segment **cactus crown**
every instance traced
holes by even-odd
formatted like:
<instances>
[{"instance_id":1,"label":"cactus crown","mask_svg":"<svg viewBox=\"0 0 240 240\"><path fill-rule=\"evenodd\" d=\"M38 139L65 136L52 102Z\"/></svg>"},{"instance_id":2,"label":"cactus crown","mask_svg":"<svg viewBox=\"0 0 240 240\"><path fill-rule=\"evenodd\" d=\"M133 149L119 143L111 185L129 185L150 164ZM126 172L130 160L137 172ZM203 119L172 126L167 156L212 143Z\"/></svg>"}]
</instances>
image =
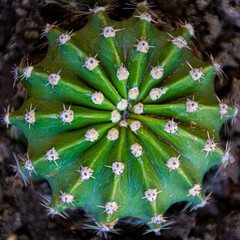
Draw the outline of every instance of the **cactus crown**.
<instances>
[{"instance_id":1,"label":"cactus crown","mask_svg":"<svg viewBox=\"0 0 240 240\"><path fill-rule=\"evenodd\" d=\"M5 115L5 122L21 128L28 140L28 154L21 160L19 168L23 172L46 179L50 184L52 191L51 205L44 203L50 214L64 216L61 212L72 206L85 207L93 213L100 234L113 230L118 219L128 216L140 217L157 233L167 222L163 215L171 205L180 201L188 201L200 206L206 200L202 186L202 181L205 173L212 166L220 163L226 155L219 144L219 131L223 122L234 114L235 109L217 100L213 85L215 70L213 65L199 60L192 54L189 41L194 32L191 25L187 24L172 34L159 31L152 23L154 21L145 4L139 4L132 17L123 21L114 21L109 18L104 7L97 7L91 11L87 25L78 32L65 32L56 26L47 26L45 31L49 44L48 52L45 58L35 66L20 66L17 71L23 84L27 90L27 100L19 110Z\"/></svg>"}]
</instances>

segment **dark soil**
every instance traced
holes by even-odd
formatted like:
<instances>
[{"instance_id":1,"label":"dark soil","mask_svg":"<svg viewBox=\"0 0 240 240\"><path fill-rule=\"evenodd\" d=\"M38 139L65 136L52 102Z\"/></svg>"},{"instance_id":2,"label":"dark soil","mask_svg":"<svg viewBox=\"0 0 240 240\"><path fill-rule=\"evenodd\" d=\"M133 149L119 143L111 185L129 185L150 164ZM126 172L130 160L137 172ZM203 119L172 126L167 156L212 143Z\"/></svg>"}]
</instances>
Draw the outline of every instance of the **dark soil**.
<instances>
[{"instance_id":1,"label":"dark soil","mask_svg":"<svg viewBox=\"0 0 240 240\"><path fill-rule=\"evenodd\" d=\"M29 186L25 187L20 177L16 177L11 165L15 165L12 152L20 153L26 151L26 146L20 142L12 139L8 133L14 133L14 129L7 131L6 126L0 125L0 239L15 240L19 239L28 240L94 239L98 239L93 231L84 229L87 212L83 209L69 209L67 212L71 218L65 219L58 217L53 219L46 215L46 210L38 203L42 200L40 194L51 196L51 191L46 181L33 181ZM170 229L162 231L162 236L156 237L152 234L142 235L146 230L147 226L132 226L122 222L118 227L123 230L121 235L110 234L108 239L133 239L212 240L240 240L240 192L239 169L240 129L239 118L234 125L227 123L221 131L221 143L224 147L228 139L232 141L232 152L236 160L214 178L218 167L210 169L204 180L204 185L207 189L207 193L212 193L209 205L196 211L186 212L181 212L186 203L175 204L168 210L167 215L174 223ZM216 78L216 91L219 97L228 99L228 102L240 101L240 73L239 69L240 59L240 0L172 0L168 1L162 0L154 0L154 10L166 24L160 24L158 28L168 31L176 29L178 20L186 20L194 25L196 30L196 39L193 39L191 45L197 55L208 62L210 53L223 60L223 69L226 74L222 83ZM9 103L15 109L21 106L25 96L25 92L19 83L13 87L13 77L10 72L14 64L19 64L24 55L29 54L29 62L36 63L43 57L47 50L45 38L40 39L41 29L48 23L52 23L57 20L65 30L76 30L82 27L86 22L86 16L76 16L75 11L68 8L63 8L58 4L44 4L51 1L25 0L0 0L0 110L7 107ZM118 19L122 16L127 17L131 15L132 10L125 10L119 7L111 16Z\"/></svg>"}]
</instances>

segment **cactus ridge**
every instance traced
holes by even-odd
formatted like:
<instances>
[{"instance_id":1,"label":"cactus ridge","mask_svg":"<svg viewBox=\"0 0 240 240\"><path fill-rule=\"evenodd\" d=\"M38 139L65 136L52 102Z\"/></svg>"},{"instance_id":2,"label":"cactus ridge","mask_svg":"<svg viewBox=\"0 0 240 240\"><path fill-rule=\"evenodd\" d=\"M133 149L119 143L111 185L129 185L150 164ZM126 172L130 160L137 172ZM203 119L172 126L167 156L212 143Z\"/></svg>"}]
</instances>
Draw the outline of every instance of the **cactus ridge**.
<instances>
[{"instance_id":1,"label":"cactus ridge","mask_svg":"<svg viewBox=\"0 0 240 240\"><path fill-rule=\"evenodd\" d=\"M64 31L55 25L46 27L44 34L48 37L49 47L46 57L37 65L20 66L17 70L22 83L27 90L27 99L20 109L11 113L7 112L4 118L5 123L21 128L28 140L28 154L21 160L18 170L46 179L50 184L52 191L51 204L46 198L42 204L48 209L50 215L66 216L62 211L70 207L85 207L94 215L96 227L101 235L113 230L118 220L127 216L139 217L157 233L168 224L163 215L171 205L177 202L187 201L201 207L206 199L202 185L204 175L211 166L220 164L225 152L219 144L219 131L224 121L233 116L236 110L232 107L218 102L214 92L214 78L216 71L213 64L201 61L192 54L189 41L193 31L188 24L170 34L159 31L153 24L154 20L144 5L140 4L131 18L121 21L115 21L109 18L103 7L98 7L90 13L87 25L79 31L74 33Z\"/></svg>"}]
</instances>

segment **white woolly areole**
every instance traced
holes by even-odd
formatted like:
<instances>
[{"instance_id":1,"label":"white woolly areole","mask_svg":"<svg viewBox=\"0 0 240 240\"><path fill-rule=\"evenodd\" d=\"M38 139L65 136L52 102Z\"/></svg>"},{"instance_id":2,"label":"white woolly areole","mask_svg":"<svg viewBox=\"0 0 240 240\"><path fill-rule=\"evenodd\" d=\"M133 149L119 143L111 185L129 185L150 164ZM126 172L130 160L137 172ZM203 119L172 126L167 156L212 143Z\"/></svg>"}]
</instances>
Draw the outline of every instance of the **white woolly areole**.
<instances>
[{"instance_id":1,"label":"white woolly areole","mask_svg":"<svg viewBox=\"0 0 240 240\"><path fill-rule=\"evenodd\" d=\"M213 57L211 56L212 63L216 72L222 74L223 72L221 64L219 62L215 61Z\"/></svg>"},{"instance_id":2,"label":"white woolly areole","mask_svg":"<svg viewBox=\"0 0 240 240\"><path fill-rule=\"evenodd\" d=\"M199 208L201 208L207 205L208 203L209 205L208 200L209 199L203 199L202 202L201 202L195 206L196 207L192 210Z\"/></svg>"},{"instance_id":3,"label":"white woolly areole","mask_svg":"<svg viewBox=\"0 0 240 240\"><path fill-rule=\"evenodd\" d=\"M64 192L60 192L63 194L60 196L61 201L65 203L69 203L68 204L73 202L74 200L74 199L73 195L68 194Z\"/></svg>"},{"instance_id":4,"label":"white woolly areole","mask_svg":"<svg viewBox=\"0 0 240 240\"><path fill-rule=\"evenodd\" d=\"M180 162L177 157L171 157L167 162L165 165L171 170L175 170L178 169L178 168L180 164Z\"/></svg>"},{"instance_id":5,"label":"white woolly areole","mask_svg":"<svg viewBox=\"0 0 240 240\"><path fill-rule=\"evenodd\" d=\"M88 129L85 135L85 140L88 141L93 142L98 139L99 135L98 131L96 131L93 127L92 129Z\"/></svg>"},{"instance_id":6,"label":"white woolly areole","mask_svg":"<svg viewBox=\"0 0 240 240\"><path fill-rule=\"evenodd\" d=\"M138 3L135 3L137 7L143 7L147 9L150 7L148 2L149 1L145 0Z\"/></svg>"},{"instance_id":7,"label":"white woolly areole","mask_svg":"<svg viewBox=\"0 0 240 240\"><path fill-rule=\"evenodd\" d=\"M163 71L163 66L158 66L160 65L157 66L152 68L151 73L150 71L150 76L151 74L152 78L156 79L160 79L163 75L164 69Z\"/></svg>"},{"instance_id":8,"label":"white woolly areole","mask_svg":"<svg viewBox=\"0 0 240 240\"><path fill-rule=\"evenodd\" d=\"M85 59L85 65L88 70L89 71L90 71L94 69L98 66L99 61L97 60L93 57L89 57Z\"/></svg>"},{"instance_id":9,"label":"white woolly areole","mask_svg":"<svg viewBox=\"0 0 240 240\"><path fill-rule=\"evenodd\" d=\"M190 113L193 112L195 113L198 109L198 103L192 100L187 99L186 106L186 112Z\"/></svg>"},{"instance_id":10,"label":"white woolly areole","mask_svg":"<svg viewBox=\"0 0 240 240\"><path fill-rule=\"evenodd\" d=\"M43 28L43 32L41 34L41 38L42 38L47 35L50 31L51 29L58 28L58 26L54 24L56 23L56 22L52 24L47 23L45 27ZM58 42L60 41L58 40L57 40Z\"/></svg>"},{"instance_id":11,"label":"white woolly areole","mask_svg":"<svg viewBox=\"0 0 240 240\"><path fill-rule=\"evenodd\" d=\"M83 180L87 180L91 177L92 177L94 171L90 168L88 167L81 167L81 170L79 171L81 176L82 181Z\"/></svg>"},{"instance_id":12,"label":"white woolly areole","mask_svg":"<svg viewBox=\"0 0 240 240\"><path fill-rule=\"evenodd\" d=\"M194 197L199 195L201 191L201 187L200 184L195 184L193 187L188 190L190 196L191 195Z\"/></svg>"},{"instance_id":13,"label":"white woolly areole","mask_svg":"<svg viewBox=\"0 0 240 240\"><path fill-rule=\"evenodd\" d=\"M198 80L198 82L203 75L203 71L202 73L201 68L200 69L194 68L193 69L189 71L189 73L194 81Z\"/></svg>"},{"instance_id":14,"label":"white woolly areole","mask_svg":"<svg viewBox=\"0 0 240 240\"><path fill-rule=\"evenodd\" d=\"M192 24L188 23L183 26L186 28L187 28L191 36L194 36L195 35L194 30L194 28Z\"/></svg>"},{"instance_id":15,"label":"white woolly areole","mask_svg":"<svg viewBox=\"0 0 240 240\"><path fill-rule=\"evenodd\" d=\"M124 119L125 120L121 120L119 124L120 127L127 127L128 125L127 121Z\"/></svg>"},{"instance_id":16,"label":"white woolly areole","mask_svg":"<svg viewBox=\"0 0 240 240\"><path fill-rule=\"evenodd\" d=\"M73 111L69 109L66 109L60 113L60 118L65 124L65 122L70 123L73 121L74 117L74 113Z\"/></svg>"},{"instance_id":17,"label":"white woolly areole","mask_svg":"<svg viewBox=\"0 0 240 240\"><path fill-rule=\"evenodd\" d=\"M140 157L142 154L142 146L137 143L133 143L135 144L132 144L130 149L132 154L136 157Z\"/></svg>"},{"instance_id":18,"label":"white woolly areole","mask_svg":"<svg viewBox=\"0 0 240 240\"><path fill-rule=\"evenodd\" d=\"M40 203L42 206L46 207L48 212L47 216L52 215L53 218L54 215L58 215L63 217L64 219L64 215L63 215L56 210L51 207L48 205L44 206L46 205L43 205Z\"/></svg>"},{"instance_id":19,"label":"white woolly areole","mask_svg":"<svg viewBox=\"0 0 240 240\"><path fill-rule=\"evenodd\" d=\"M8 127L10 123L10 118L9 120L10 114L9 112L8 112L4 115L3 120L7 126Z\"/></svg>"},{"instance_id":20,"label":"white woolly areole","mask_svg":"<svg viewBox=\"0 0 240 240\"><path fill-rule=\"evenodd\" d=\"M177 132L178 128L177 123L176 123L172 120L170 120L170 122L169 120L165 126L164 130L169 133L171 134Z\"/></svg>"},{"instance_id":21,"label":"white woolly areole","mask_svg":"<svg viewBox=\"0 0 240 240\"><path fill-rule=\"evenodd\" d=\"M108 131L107 139L111 141L114 141L118 139L119 135L119 130L115 128L113 128Z\"/></svg>"},{"instance_id":22,"label":"white woolly areole","mask_svg":"<svg viewBox=\"0 0 240 240\"><path fill-rule=\"evenodd\" d=\"M60 75L56 73L53 73L49 75L47 80L48 80L49 83L54 86L55 85L59 84L58 83L61 78L61 76Z\"/></svg>"},{"instance_id":23,"label":"white woolly areole","mask_svg":"<svg viewBox=\"0 0 240 240\"><path fill-rule=\"evenodd\" d=\"M124 109L125 111L128 105L128 101L126 99L122 99L117 105L118 110L123 111Z\"/></svg>"},{"instance_id":24,"label":"white woolly areole","mask_svg":"<svg viewBox=\"0 0 240 240\"><path fill-rule=\"evenodd\" d=\"M34 110L30 110L30 111L26 113L24 117L26 122L30 124L34 124L35 120L36 120L35 117L35 111Z\"/></svg>"},{"instance_id":25,"label":"white woolly areole","mask_svg":"<svg viewBox=\"0 0 240 240\"><path fill-rule=\"evenodd\" d=\"M210 199L210 195L209 195L198 204L193 208L193 210L204 207L209 204L208 201Z\"/></svg>"},{"instance_id":26,"label":"white woolly areole","mask_svg":"<svg viewBox=\"0 0 240 240\"><path fill-rule=\"evenodd\" d=\"M111 120L114 124L115 123L119 122L121 118L121 114L116 110L113 110L111 113Z\"/></svg>"},{"instance_id":27,"label":"white woolly areole","mask_svg":"<svg viewBox=\"0 0 240 240\"><path fill-rule=\"evenodd\" d=\"M162 215L160 214L158 215L156 215L151 218L151 223L159 225L160 224L166 222L166 221Z\"/></svg>"},{"instance_id":28,"label":"white woolly areole","mask_svg":"<svg viewBox=\"0 0 240 240\"><path fill-rule=\"evenodd\" d=\"M166 94L166 93L168 89L169 88L161 88L163 89L159 88L153 88L150 92L149 94L150 98L154 101L158 99L164 94Z\"/></svg>"},{"instance_id":29,"label":"white woolly areole","mask_svg":"<svg viewBox=\"0 0 240 240\"><path fill-rule=\"evenodd\" d=\"M118 206L116 202L106 202L105 205L105 211L106 213L111 215L115 213L117 210L119 206Z\"/></svg>"},{"instance_id":30,"label":"white woolly areole","mask_svg":"<svg viewBox=\"0 0 240 240\"><path fill-rule=\"evenodd\" d=\"M143 109L144 105L141 103L139 103L135 105L134 108L134 113L138 114L142 114L143 113Z\"/></svg>"},{"instance_id":31,"label":"white woolly areole","mask_svg":"<svg viewBox=\"0 0 240 240\"><path fill-rule=\"evenodd\" d=\"M145 192L145 196L149 202L155 201L157 197L157 193L158 195L156 188L154 189L149 189L146 191Z\"/></svg>"},{"instance_id":32,"label":"white woolly areole","mask_svg":"<svg viewBox=\"0 0 240 240\"><path fill-rule=\"evenodd\" d=\"M203 150L208 151L206 152L211 152L215 150L216 146L216 144L213 139L207 139L207 141L206 142Z\"/></svg>"},{"instance_id":33,"label":"white woolly areole","mask_svg":"<svg viewBox=\"0 0 240 240\"><path fill-rule=\"evenodd\" d=\"M153 21L152 20L151 14L147 12L144 12L140 14L140 18L141 20L145 20L149 22Z\"/></svg>"},{"instance_id":34,"label":"white woolly areole","mask_svg":"<svg viewBox=\"0 0 240 240\"><path fill-rule=\"evenodd\" d=\"M65 219L66 219L67 216L65 212L61 213L54 209L48 205L49 206L44 206L46 207L48 212L47 216L51 215L53 219L54 215L57 215Z\"/></svg>"},{"instance_id":35,"label":"white woolly areole","mask_svg":"<svg viewBox=\"0 0 240 240\"><path fill-rule=\"evenodd\" d=\"M112 165L112 172L116 174L117 175L121 175L123 173L125 166L126 165L121 162L114 162Z\"/></svg>"},{"instance_id":36,"label":"white woolly areole","mask_svg":"<svg viewBox=\"0 0 240 240\"><path fill-rule=\"evenodd\" d=\"M221 115L223 115L228 114L228 110L229 108L227 104L221 103L219 104L220 110L221 111L219 111Z\"/></svg>"},{"instance_id":37,"label":"white woolly areole","mask_svg":"<svg viewBox=\"0 0 240 240\"><path fill-rule=\"evenodd\" d=\"M115 35L115 31L113 27L111 26L106 26L105 28L104 26L103 32L104 33L102 33L105 38L114 37Z\"/></svg>"},{"instance_id":38,"label":"white woolly areole","mask_svg":"<svg viewBox=\"0 0 240 240\"><path fill-rule=\"evenodd\" d=\"M134 132L136 132L141 126L141 125L140 121L132 121L130 125L131 130Z\"/></svg>"},{"instance_id":39,"label":"white woolly areole","mask_svg":"<svg viewBox=\"0 0 240 240\"><path fill-rule=\"evenodd\" d=\"M124 80L128 79L129 75L129 71L124 67L122 66L118 68L117 72L117 76L119 80Z\"/></svg>"},{"instance_id":40,"label":"white woolly areole","mask_svg":"<svg viewBox=\"0 0 240 240\"><path fill-rule=\"evenodd\" d=\"M68 42L71 38L71 36L70 35L66 33L62 33L62 35L61 33L58 39L59 45L63 45L67 43L67 40Z\"/></svg>"},{"instance_id":41,"label":"white woolly areole","mask_svg":"<svg viewBox=\"0 0 240 240\"><path fill-rule=\"evenodd\" d=\"M42 36L44 36L48 33L49 33L51 29L52 29L54 25L48 24L48 22L44 28L44 30Z\"/></svg>"},{"instance_id":42,"label":"white woolly areole","mask_svg":"<svg viewBox=\"0 0 240 240\"><path fill-rule=\"evenodd\" d=\"M111 232L113 229L116 223L114 222L111 223L106 225L107 224L103 224L101 221L97 227L98 227L99 231L98 230L99 235L104 234L104 236L105 236L107 232Z\"/></svg>"},{"instance_id":43,"label":"white woolly areole","mask_svg":"<svg viewBox=\"0 0 240 240\"><path fill-rule=\"evenodd\" d=\"M187 46L187 41L181 36L177 36L179 37L176 37L172 40L171 40L173 44L180 48L186 48Z\"/></svg>"},{"instance_id":44,"label":"white woolly areole","mask_svg":"<svg viewBox=\"0 0 240 240\"><path fill-rule=\"evenodd\" d=\"M106 9L106 8L102 6L100 7L95 7L93 10L94 13L98 13L99 12L107 10Z\"/></svg>"},{"instance_id":45,"label":"white woolly areole","mask_svg":"<svg viewBox=\"0 0 240 240\"><path fill-rule=\"evenodd\" d=\"M103 101L104 99L104 95L100 92L94 92L96 93L92 94L91 101L92 99L93 103L100 105Z\"/></svg>"},{"instance_id":46,"label":"white woolly areole","mask_svg":"<svg viewBox=\"0 0 240 240\"><path fill-rule=\"evenodd\" d=\"M230 152L230 150L226 150L228 151L225 151L221 160L223 167L224 168L226 168L229 163L234 163L235 161L234 157L233 156Z\"/></svg>"},{"instance_id":47,"label":"white woolly areole","mask_svg":"<svg viewBox=\"0 0 240 240\"><path fill-rule=\"evenodd\" d=\"M53 148L48 151L47 151L46 155L45 155L47 160L51 161L55 161L55 160L59 159L59 156L54 146Z\"/></svg>"},{"instance_id":48,"label":"white woolly areole","mask_svg":"<svg viewBox=\"0 0 240 240\"><path fill-rule=\"evenodd\" d=\"M139 91L138 87L133 87L135 88L130 89L128 94L129 98L129 99L133 99L134 100L138 97L139 93Z\"/></svg>"},{"instance_id":49,"label":"white woolly areole","mask_svg":"<svg viewBox=\"0 0 240 240\"><path fill-rule=\"evenodd\" d=\"M33 165L32 164L31 160L28 160L24 162L24 168L29 171L33 171L35 169Z\"/></svg>"},{"instance_id":50,"label":"white woolly areole","mask_svg":"<svg viewBox=\"0 0 240 240\"><path fill-rule=\"evenodd\" d=\"M34 68L33 66L27 66L29 67L25 67L23 70L23 76L26 78L30 78L32 72Z\"/></svg>"},{"instance_id":51,"label":"white woolly areole","mask_svg":"<svg viewBox=\"0 0 240 240\"><path fill-rule=\"evenodd\" d=\"M140 40L136 46L137 47L137 51L139 51L143 53L147 53L149 51L149 47L150 47L147 41L143 40L141 40L141 42Z\"/></svg>"}]
</instances>

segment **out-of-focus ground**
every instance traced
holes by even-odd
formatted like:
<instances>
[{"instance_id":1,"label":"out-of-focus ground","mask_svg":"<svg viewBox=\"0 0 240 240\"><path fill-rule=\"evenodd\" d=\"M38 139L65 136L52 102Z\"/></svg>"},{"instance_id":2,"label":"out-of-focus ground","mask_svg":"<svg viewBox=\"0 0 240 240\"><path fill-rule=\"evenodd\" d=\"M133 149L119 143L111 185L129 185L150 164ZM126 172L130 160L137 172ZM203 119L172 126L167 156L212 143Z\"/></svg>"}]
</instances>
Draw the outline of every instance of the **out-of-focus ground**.
<instances>
[{"instance_id":1,"label":"out-of-focus ground","mask_svg":"<svg viewBox=\"0 0 240 240\"><path fill-rule=\"evenodd\" d=\"M15 165L12 152L20 153L26 150L24 145L10 137L5 126L1 124L0 129L0 239L15 240L29 240L98 239L93 231L83 229L86 222L86 212L82 209L71 209L67 211L70 217L69 219L63 219L59 217L52 219L46 215L46 211L39 203L41 199L40 194L50 196L51 191L46 181L33 181L26 188L19 176L15 178L15 174L10 165ZM233 154L235 158L235 162L231 164L215 178L218 167L211 168L205 178L204 185L208 193L212 193L209 205L196 211L186 212L181 212L186 203L175 204L168 210L167 215L171 221L175 222L170 229L163 231L161 237L155 237L154 234L142 235L147 228L138 226L133 227L126 224L118 225L123 230L121 235L110 234L108 239L156 239L189 240L240 240L240 193L239 168L240 124L237 118L233 127L229 121L221 132L221 143L224 147L227 140L231 140ZM207 61L210 53L215 57L222 59L224 71L226 75L221 85L219 78L216 78L216 90L219 97L228 99L229 102L240 101L240 0L173 0L169 1L161 0L155 0L155 9L157 14L167 24L160 24L158 28L169 32L176 29L178 20L186 20L194 25L196 38L192 40L191 46L199 57ZM44 4L44 1L32 0L0 0L0 111L11 103L11 108L19 108L24 100L25 92L17 82L13 89L13 77L10 71L14 64L19 64L24 55L29 54L29 62L36 63L43 57L47 50L46 46L40 46L46 42L45 38L40 39L42 27L57 20L65 30L76 30L82 27L86 21L86 16L76 16L75 11L68 8L63 8L57 4ZM119 8L111 15L119 20L119 16L129 17L132 11Z\"/></svg>"}]
</instances>

